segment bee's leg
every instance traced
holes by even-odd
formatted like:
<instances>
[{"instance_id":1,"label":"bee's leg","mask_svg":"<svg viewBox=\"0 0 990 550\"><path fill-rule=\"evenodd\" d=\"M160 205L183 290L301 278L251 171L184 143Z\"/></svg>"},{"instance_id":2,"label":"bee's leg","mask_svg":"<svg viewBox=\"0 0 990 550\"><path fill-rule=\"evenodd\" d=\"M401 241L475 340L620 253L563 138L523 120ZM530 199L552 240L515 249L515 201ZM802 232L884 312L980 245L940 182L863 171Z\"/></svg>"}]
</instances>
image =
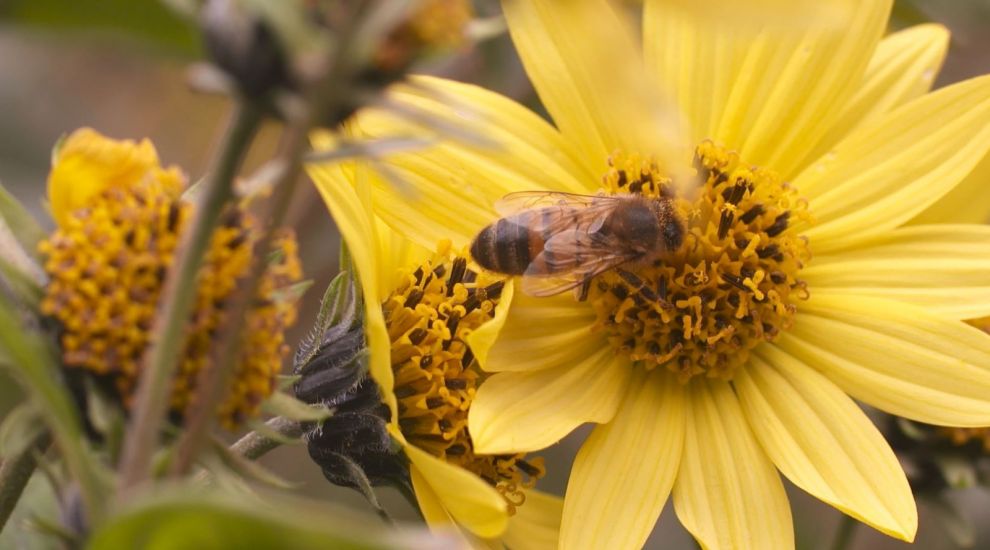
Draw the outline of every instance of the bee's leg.
<instances>
[{"instance_id":1,"label":"bee's leg","mask_svg":"<svg viewBox=\"0 0 990 550\"><path fill-rule=\"evenodd\" d=\"M586 301L590 290L591 278L586 278L580 286L575 289L576 299L580 302Z\"/></svg>"}]
</instances>

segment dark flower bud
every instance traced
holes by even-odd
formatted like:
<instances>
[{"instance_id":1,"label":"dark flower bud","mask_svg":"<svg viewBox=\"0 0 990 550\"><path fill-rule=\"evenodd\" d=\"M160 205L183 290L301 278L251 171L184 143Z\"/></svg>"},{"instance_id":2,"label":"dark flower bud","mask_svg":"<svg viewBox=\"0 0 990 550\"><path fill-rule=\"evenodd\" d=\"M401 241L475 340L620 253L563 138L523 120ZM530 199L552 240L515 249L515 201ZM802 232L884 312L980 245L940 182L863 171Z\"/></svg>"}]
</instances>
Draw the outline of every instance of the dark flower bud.
<instances>
[{"instance_id":1,"label":"dark flower bud","mask_svg":"<svg viewBox=\"0 0 990 550\"><path fill-rule=\"evenodd\" d=\"M300 377L295 386L296 398L310 404L323 404L334 411L332 416L320 423L308 426L305 435L310 456L331 483L357 489L370 498L371 486L386 485L410 486L407 460L389 434L387 427L391 417L390 408L382 401L379 387L369 374L364 329L352 283L343 273L332 282L324 299L324 306L312 337L301 345L297 357L296 372Z\"/></svg>"},{"instance_id":2,"label":"dark flower bud","mask_svg":"<svg viewBox=\"0 0 990 550\"><path fill-rule=\"evenodd\" d=\"M204 30L205 46L213 62L231 77L242 94L250 98L258 98L280 87L292 88L286 56L273 30L261 16L252 12L235 0L208 0L201 13L201 24Z\"/></svg>"}]
</instances>

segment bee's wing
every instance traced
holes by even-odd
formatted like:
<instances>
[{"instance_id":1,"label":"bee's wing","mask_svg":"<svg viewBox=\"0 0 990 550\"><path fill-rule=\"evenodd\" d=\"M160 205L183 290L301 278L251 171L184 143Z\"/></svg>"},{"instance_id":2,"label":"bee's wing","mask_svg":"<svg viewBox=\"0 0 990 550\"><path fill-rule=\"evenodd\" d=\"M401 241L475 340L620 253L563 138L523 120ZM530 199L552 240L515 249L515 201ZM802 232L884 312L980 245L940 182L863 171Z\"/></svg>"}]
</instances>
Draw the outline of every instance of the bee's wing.
<instances>
[{"instance_id":1,"label":"bee's wing","mask_svg":"<svg viewBox=\"0 0 990 550\"><path fill-rule=\"evenodd\" d=\"M522 277L522 288L525 293L534 296L551 296L578 287L597 275L637 258L637 252L624 250L609 239L580 229L571 229L556 234L544 244L544 249L530 264Z\"/></svg>"},{"instance_id":2,"label":"bee's wing","mask_svg":"<svg viewBox=\"0 0 990 550\"><path fill-rule=\"evenodd\" d=\"M614 204L623 199L613 196L586 195L549 191L522 191L508 194L494 203L495 209L502 217L510 216L526 210L549 207L560 207L563 211L576 208L583 209L598 205L602 207L614 206Z\"/></svg>"}]
</instances>

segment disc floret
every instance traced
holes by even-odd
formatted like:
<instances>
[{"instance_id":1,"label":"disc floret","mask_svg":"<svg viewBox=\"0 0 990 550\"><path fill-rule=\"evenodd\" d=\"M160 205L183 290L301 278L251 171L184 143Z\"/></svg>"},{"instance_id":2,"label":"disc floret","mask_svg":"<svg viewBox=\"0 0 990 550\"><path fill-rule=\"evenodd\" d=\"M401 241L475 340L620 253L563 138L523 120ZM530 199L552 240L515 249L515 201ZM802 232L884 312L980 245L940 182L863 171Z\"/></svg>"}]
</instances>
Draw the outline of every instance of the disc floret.
<instances>
[{"instance_id":1,"label":"disc floret","mask_svg":"<svg viewBox=\"0 0 990 550\"><path fill-rule=\"evenodd\" d=\"M633 193L672 199L687 229L682 247L647 265L628 265L606 273L593 280L588 297L597 315L595 330L604 331L614 348L648 370L661 365L678 374L683 383L698 375L727 379L747 360L750 350L763 341L770 341L792 325L799 301L808 298L808 289L797 276L810 254L807 240L790 229L797 220L808 219L806 202L773 171L744 164L738 154L706 141L697 147L694 158L697 186L685 186L685 194L675 193L675 184L653 159L618 152L609 159L609 169L603 177L603 189L608 194Z\"/></svg>"},{"instance_id":2,"label":"disc floret","mask_svg":"<svg viewBox=\"0 0 990 550\"><path fill-rule=\"evenodd\" d=\"M511 512L525 501L524 489L531 488L544 473L543 461L539 458L527 460L524 454L476 455L467 426L468 412L483 376L465 339L469 333L492 318L504 285L502 280L470 268L465 257L451 254L446 243L437 255L404 278L398 289L385 300L383 308L390 339L400 429L410 443L444 460L473 472L497 489L507 501Z\"/></svg>"}]
</instances>

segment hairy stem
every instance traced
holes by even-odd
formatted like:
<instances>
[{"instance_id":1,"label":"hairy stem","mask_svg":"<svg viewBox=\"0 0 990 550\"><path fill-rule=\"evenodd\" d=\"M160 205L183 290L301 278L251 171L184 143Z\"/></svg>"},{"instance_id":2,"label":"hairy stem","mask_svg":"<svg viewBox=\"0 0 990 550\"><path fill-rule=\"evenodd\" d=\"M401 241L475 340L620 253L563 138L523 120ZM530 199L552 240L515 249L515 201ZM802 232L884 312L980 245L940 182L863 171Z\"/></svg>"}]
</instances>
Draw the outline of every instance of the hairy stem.
<instances>
[{"instance_id":1,"label":"hairy stem","mask_svg":"<svg viewBox=\"0 0 990 550\"><path fill-rule=\"evenodd\" d=\"M48 432L43 432L36 437L34 441L23 450L20 454L6 458L0 465L0 532L2 532L36 467L35 451L45 447L50 443L51 438Z\"/></svg>"},{"instance_id":2,"label":"hairy stem","mask_svg":"<svg viewBox=\"0 0 990 550\"><path fill-rule=\"evenodd\" d=\"M282 443L257 432L250 432L233 444L229 449L249 459L254 460L259 458L278 447ZM303 432L302 423L281 417L276 417L266 421L265 425L286 438L299 438Z\"/></svg>"},{"instance_id":3,"label":"hairy stem","mask_svg":"<svg viewBox=\"0 0 990 550\"><path fill-rule=\"evenodd\" d=\"M239 104L216 159L214 168L207 179L190 228L183 234L183 242L174 265L166 279L161 308L152 333L157 336L146 353L137 391L132 418L125 436L121 466L121 491L127 491L150 476L151 457L155 449L168 407L171 390L171 381L185 343L185 329L196 295L198 272L222 212L232 197L234 179L262 120L262 113L259 106L246 101Z\"/></svg>"},{"instance_id":4,"label":"hairy stem","mask_svg":"<svg viewBox=\"0 0 990 550\"><path fill-rule=\"evenodd\" d=\"M292 120L285 131L276 162L284 167L275 183L264 234L256 248L260 256L249 276L242 281L228 303L228 314L231 319L243 318L255 294L265 267L262 260L269 250L273 231L282 225L300 177L304 156L308 146L308 135L313 128L323 126L335 127L344 120L327 115L331 113L346 112L343 108L350 100L345 88L339 83L351 81L355 70L349 60L352 56L349 46L352 37L346 33L340 37L341 47L335 51L328 70L312 84L304 96L306 110ZM213 368L197 379L197 392L200 398L194 401L177 454L177 459L171 470L174 476L188 473L199 451L207 440L217 402L224 398L223 391L235 368L243 338L243 325L231 323L221 336Z\"/></svg>"}]
</instances>

